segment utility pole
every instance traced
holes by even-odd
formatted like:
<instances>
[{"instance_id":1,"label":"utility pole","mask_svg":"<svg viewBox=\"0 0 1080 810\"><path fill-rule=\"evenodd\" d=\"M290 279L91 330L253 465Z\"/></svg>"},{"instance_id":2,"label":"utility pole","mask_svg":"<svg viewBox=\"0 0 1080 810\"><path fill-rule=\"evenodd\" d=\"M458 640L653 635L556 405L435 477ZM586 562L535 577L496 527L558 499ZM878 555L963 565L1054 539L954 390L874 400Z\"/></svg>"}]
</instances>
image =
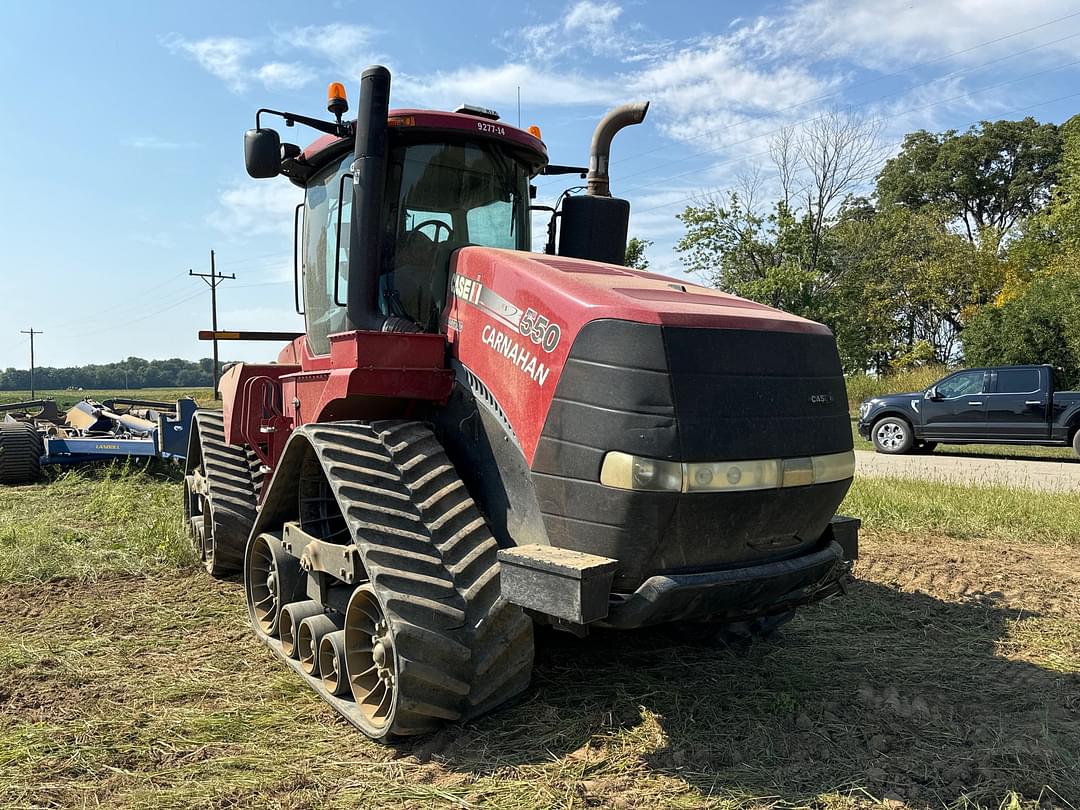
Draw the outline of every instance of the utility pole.
<instances>
[{"instance_id":1,"label":"utility pole","mask_svg":"<svg viewBox=\"0 0 1080 810\"><path fill-rule=\"evenodd\" d=\"M41 331L35 331L32 327L28 330L22 330L21 334L28 334L30 337L30 399L35 400L35 391L34 374L35 370L34 347L34 336L44 333Z\"/></svg>"},{"instance_id":2,"label":"utility pole","mask_svg":"<svg viewBox=\"0 0 1080 810\"><path fill-rule=\"evenodd\" d=\"M211 290L212 320L212 328L215 333L218 331L216 297L216 288L221 281L226 279L235 280L235 274L225 275L216 272L215 259L215 251L210 250L210 266L211 270L209 274L201 273L195 273L189 268L189 276L198 277L202 279L207 283ZM215 399L219 398L218 384L219 380L219 366L218 341L215 337L213 341L213 393Z\"/></svg>"}]
</instances>

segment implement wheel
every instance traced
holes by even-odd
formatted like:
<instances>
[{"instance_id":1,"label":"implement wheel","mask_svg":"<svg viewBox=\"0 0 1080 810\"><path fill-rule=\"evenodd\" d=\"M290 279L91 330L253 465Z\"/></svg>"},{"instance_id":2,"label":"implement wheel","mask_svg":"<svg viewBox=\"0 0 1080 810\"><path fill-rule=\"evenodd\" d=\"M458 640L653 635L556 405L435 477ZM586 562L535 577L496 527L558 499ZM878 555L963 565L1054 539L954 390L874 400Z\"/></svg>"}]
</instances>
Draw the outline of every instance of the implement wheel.
<instances>
[{"instance_id":1,"label":"implement wheel","mask_svg":"<svg viewBox=\"0 0 1080 810\"><path fill-rule=\"evenodd\" d=\"M0 484L15 485L31 483L40 478L41 472L42 441L36 428L33 424L18 422L0 422Z\"/></svg>"},{"instance_id":2,"label":"implement wheel","mask_svg":"<svg viewBox=\"0 0 1080 810\"><path fill-rule=\"evenodd\" d=\"M248 456L245 449L225 442L223 417L221 412L200 410L195 414L184 482L184 517L188 533L207 571L216 578L238 573L242 568L246 543L255 518L257 501Z\"/></svg>"}]
</instances>

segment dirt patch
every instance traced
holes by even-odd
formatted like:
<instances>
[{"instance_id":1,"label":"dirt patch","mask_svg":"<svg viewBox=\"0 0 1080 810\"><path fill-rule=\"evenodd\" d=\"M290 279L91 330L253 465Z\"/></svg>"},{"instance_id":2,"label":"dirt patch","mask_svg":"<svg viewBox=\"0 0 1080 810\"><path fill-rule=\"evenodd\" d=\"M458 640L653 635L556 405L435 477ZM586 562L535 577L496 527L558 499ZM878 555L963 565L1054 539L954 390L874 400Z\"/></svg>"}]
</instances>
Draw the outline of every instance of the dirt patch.
<instances>
[{"instance_id":1,"label":"dirt patch","mask_svg":"<svg viewBox=\"0 0 1080 810\"><path fill-rule=\"evenodd\" d=\"M533 686L517 703L489 717L393 748L371 744L338 718L250 636L239 583L212 583L201 574L0 587L7 611L0 623L0 806L213 806L350 807L354 806L617 807L864 807L885 799L904 807L995 807L1015 799L1020 806L1067 807L1080 795L1080 573L1080 549L867 532L854 592L803 612L772 639L746 648L676 644L663 632L541 637Z\"/></svg>"}]
</instances>

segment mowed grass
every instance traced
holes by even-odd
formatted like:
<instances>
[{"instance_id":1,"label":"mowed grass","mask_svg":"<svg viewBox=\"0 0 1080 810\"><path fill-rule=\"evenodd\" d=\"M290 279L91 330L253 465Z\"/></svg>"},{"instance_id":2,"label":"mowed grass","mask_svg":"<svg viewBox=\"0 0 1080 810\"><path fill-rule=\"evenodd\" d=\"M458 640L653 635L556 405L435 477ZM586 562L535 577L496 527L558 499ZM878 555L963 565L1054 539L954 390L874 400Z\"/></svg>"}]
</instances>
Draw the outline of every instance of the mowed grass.
<instances>
[{"instance_id":1,"label":"mowed grass","mask_svg":"<svg viewBox=\"0 0 1080 810\"><path fill-rule=\"evenodd\" d=\"M1027 536L1011 524L1027 517L959 487L893 488L901 511L883 508L875 481L857 481L843 511L865 518L862 553L852 593L802 611L773 638L747 646L674 644L663 632L540 637L532 687L516 704L481 719L393 747L373 744L342 721L251 636L239 582L213 582L199 570L179 531L179 485L165 475L104 467L0 493L0 526L24 540L20 564L9 560L13 544L1 546L0 693L0 807L370 807L865 808L881 806L923 808L1071 807L1080 793L1080 537L1065 513L1078 511L1070 496L1047 494L1045 531ZM89 554L78 569L51 570L34 562L36 547ZM934 496L981 516L970 530L958 530L928 503Z\"/></svg>"},{"instance_id":2,"label":"mowed grass","mask_svg":"<svg viewBox=\"0 0 1080 810\"><path fill-rule=\"evenodd\" d=\"M178 387L173 388L105 389L91 389L75 390L71 389L49 390L38 389L34 393L35 399L55 399L61 411L67 409L77 402L88 398L99 402L111 398L121 398L138 399L171 403L178 399L185 397L194 398L202 407L212 407L221 405L215 401L210 387ZM21 391L0 391L0 405L30 400L30 390Z\"/></svg>"}]
</instances>

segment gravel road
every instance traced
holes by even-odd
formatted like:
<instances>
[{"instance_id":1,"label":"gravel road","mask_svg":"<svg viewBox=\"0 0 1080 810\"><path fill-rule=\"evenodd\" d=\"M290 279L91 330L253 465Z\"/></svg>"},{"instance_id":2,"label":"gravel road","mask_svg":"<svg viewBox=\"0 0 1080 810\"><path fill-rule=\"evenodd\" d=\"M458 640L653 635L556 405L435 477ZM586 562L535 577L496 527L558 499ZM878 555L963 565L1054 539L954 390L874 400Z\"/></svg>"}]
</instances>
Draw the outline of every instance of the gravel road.
<instances>
[{"instance_id":1,"label":"gravel road","mask_svg":"<svg viewBox=\"0 0 1080 810\"><path fill-rule=\"evenodd\" d=\"M856 450L856 476L913 478L954 483L995 484L1049 491L1080 491L1080 463L1050 460L1026 460L978 456L918 455L889 456L870 451Z\"/></svg>"}]
</instances>

